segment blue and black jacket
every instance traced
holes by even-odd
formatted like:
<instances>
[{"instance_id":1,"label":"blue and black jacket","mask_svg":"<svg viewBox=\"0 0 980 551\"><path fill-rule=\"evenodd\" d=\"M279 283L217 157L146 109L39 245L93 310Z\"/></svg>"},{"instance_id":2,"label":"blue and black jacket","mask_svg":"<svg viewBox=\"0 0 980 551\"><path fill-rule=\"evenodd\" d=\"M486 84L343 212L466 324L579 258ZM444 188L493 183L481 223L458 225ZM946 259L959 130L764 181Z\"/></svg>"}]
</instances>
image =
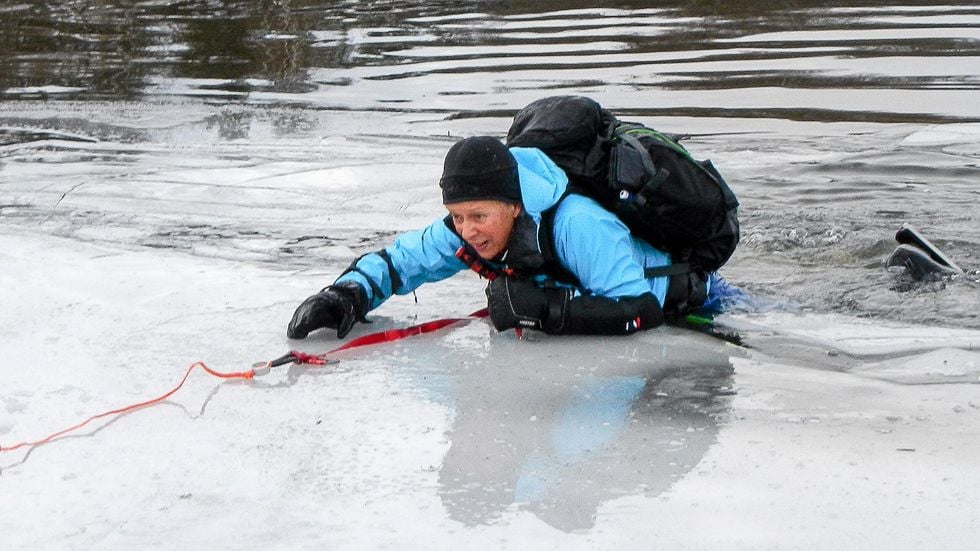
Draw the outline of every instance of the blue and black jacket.
<instances>
[{"instance_id":1,"label":"blue and black jacket","mask_svg":"<svg viewBox=\"0 0 980 551\"><path fill-rule=\"evenodd\" d=\"M508 250L494 267L502 270L515 268L527 275L537 275L539 280L573 288L572 297L602 297L612 302L623 302L643 297L654 299L659 308L669 301L671 277L666 275L647 276L651 269L669 266L671 262L669 255L634 237L622 221L589 197L568 192L568 179L560 168L537 148L510 148L517 163L524 209L512 233ZM421 230L403 233L386 249L360 257L336 282L354 281L366 290L368 310L374 309L394 294L409 294L422 284L445 279L468 267L455 253L465 244L448 220L440 219ZM694 306L699 306L705 300L703 295Z\"/></svg>"}]
</instances>

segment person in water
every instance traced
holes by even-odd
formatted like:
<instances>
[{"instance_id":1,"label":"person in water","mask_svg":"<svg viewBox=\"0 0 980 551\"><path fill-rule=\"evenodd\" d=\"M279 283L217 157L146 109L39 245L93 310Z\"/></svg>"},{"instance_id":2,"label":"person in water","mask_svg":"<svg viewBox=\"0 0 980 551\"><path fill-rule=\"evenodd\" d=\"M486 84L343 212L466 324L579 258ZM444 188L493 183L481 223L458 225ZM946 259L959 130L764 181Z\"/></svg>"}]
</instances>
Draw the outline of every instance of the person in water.
<instances>
[{"instance_id":1,"label":"person in water","mask_svg":"<svg viewBox=\"0 0 980 551\"><path fill-rule=\"evenodd\" d=\"M498 330L525 326L556 334L626 334L653 328L691 312L714 314L730 303L752 304L751 298L715 273L647 276L649 269L670 266L670 256L633 235L619 218L585 195L565 194L569 183L565 173L538 148L507 147L493 137L475 137L458 141L448 152L439 184L448 215L422 230L402 234L390 247L360 257L331 285L300 303L287 327L287 337L300 340L316 329L333 328L342 339L356 323L394 294L408 294L424 283L442 280L470 266L492 279L486 290L491 321ZM904 272L916 281L929 281L964 273L962 269L910 226L904 225L895 236L900 246L886 259L884 266Z\"/></svg>"},{"instance_id":2,"label":"person in water","mask_svg":"<svg viewBox=\"0 0 980 551\"><path fill-rule=\"evenodd\" d=\"M448 215L423 229L402 234L389 247L357 258L332 284L299 304L287 327L287 337L300 340L316 329L333 328L342 339L356 323L394 294L408 294L424 283L440 281L472 266L491 280L486 290L490 317L497 330L526 327L554 334L628 334L657 327L666 321L693 311L715 309L737 290L715 273L645 276L646 269L671 265L670 256L635 237L619 218L587 196L565 193L569 182L564 172L538 148L507 147L494 137L471 137L455 143L448 152L439 184Z\"/></svg>"}]
</instances>

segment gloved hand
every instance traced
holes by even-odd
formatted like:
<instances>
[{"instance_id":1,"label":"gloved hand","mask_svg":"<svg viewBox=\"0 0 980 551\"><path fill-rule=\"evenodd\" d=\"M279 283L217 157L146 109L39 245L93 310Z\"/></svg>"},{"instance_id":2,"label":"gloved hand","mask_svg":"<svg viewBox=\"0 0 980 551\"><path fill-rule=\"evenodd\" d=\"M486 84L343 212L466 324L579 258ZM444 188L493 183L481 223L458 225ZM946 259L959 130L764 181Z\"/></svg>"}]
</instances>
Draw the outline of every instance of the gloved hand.
<instances>
[{"instance_id":1,"label":"gloved hand","mask_svg":"<svg viewBox=\"0 0 980 551\"><path fill-rule=\"evenodd\" d=\"M367 310L367 296L365 291L358 283L346 281L328 287L303 301L296 310L287 328L287 336L292 339L304 339L311 331L322 328L336 328L338 338L343 338L349 333L356 321L363 321Z\"/></svg>"},{"instance_id":2,"label":"gloved hand","mask_svg":"<svg viewBox=\"0 0 980 551\"><path fill-rule=\"evenodd\" d=\"M627 335L640 330L651 329L664 323L664 316L659 303L651 292L635 297L620 297L616 299L599 296L579 296L572 298L572 290L565 288L540 288L533 281L515 279L508 277L498 277L487 286L488 307L491 320L498 330L520 327L538 329L551 334Z\"/></svg>"},{"instance_id":3,"label":"gloved hand","mask_svg":"<svg viewBox=\"0 0 980 551\"><path fill-rule=\"evenodd\" d=\"M550 288L540 288L532 280L498 277L489 283L487 290L489 316L494 326L498 330L521 327L543 330L550 333L560 333L564 322L565 310L571 293L570 289Z\"/></svg>"}]
</instances>

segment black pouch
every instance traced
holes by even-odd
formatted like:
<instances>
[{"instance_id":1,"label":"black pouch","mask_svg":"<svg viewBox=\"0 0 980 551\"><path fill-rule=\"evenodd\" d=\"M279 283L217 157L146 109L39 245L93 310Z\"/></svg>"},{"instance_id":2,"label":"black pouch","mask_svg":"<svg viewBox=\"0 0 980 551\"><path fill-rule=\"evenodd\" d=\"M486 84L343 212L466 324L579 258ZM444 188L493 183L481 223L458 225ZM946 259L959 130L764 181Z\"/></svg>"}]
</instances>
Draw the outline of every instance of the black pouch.
<instances>
[{"instance_id":1,"label":"black pouch","mask_svg":"<svg viewBox=\"0 0 980 551\"><path fill-rule=\"evenodd\" d=\"M626 144L617 144L610 151L609 180L610 186L615 190L625 190L634 193L641 189L649 177L642 153L634 148Z\"/></svg>"},{"instance_id":2,"label":"black pouch","mask_svg":"<svg viewBox=\"0 0 980 551\"><path fill-rule=\"evenodd\" d=\"M663 307L664 315L671 319L677 319L701 307L707 298L707 275L699 273L681 273L670 276L668 288Z\"/></svg>"}]
</instances>

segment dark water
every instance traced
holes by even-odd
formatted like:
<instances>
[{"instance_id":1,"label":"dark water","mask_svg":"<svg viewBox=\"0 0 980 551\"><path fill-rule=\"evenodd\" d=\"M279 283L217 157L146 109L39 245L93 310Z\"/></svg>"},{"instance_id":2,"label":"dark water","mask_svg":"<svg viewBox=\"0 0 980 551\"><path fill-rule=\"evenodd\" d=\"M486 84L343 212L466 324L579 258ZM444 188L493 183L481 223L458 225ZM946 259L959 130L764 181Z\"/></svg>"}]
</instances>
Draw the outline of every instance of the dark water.
<instances>
[{"instance_id":1,"label":"dark water","mask_svg":"<svg viewBox=\"0 0 980 551\"><path fill-rule=\"evenodd\" d=\"M412 97L396 83L425 76L454 85L464 80L437 76L494 73L499 81L520 70L534 71L536 90L595 90L622 85L639 92L663 90L707 98L727 90L783 89L780 101L751 105L749 101L663 103L653 100L629 105L631 113L677 115L777 118L795 120L905 122L976 122L980 117L976 101L980 8L970 1L900 5L892 2L629 2L598 8L588 2L331 2L303 1L115 2L71 1L36 3L11 3L0 11L0 87L8 98L49 95L48 85L68 88L63 95L77 99L136 99L177 90L247 100L249 92L298 94L359 85L359 79L389 83L389 103L408 103ZM906 106L858 99L883 91L919 99ZM433 86L426 95L497 95L489 90ZM851 107L816 98L849 92L864 105ZM806 103L784 101L790 96L810 97ZM412 104L413 110L432 110L432 105Z\"/></svg>"},{"instance_id":2,"label":"dark water","mask_svg":"<svg viewBox=\"0 0 980 551\"><path fill-rule=\"evenodd\" d=\"M454 137L476 132L505 133L508 118L523 105L546 94L589 94L618 113L668 131L693 134L687 143L697 156L713 158L742 200L743 244L724 274L755 292L791 301L803 308L980 328L980 232L975 204L980 197L980 8L974 2L626 2L600 8L586 2L415 2L377 1L180 2L130 1L5 2L0 8L0 227L46 232L80 240L177 249L190 253L305 267L342 262L335 245L357 253L385 243L402 222L377 223L372 217L398 218L412 201L382 196L381 205L342 200L349 225L323 220L328 204L303 222L279 210L286 193L328 193L329 182L252 185L286 161L314 171L321 144L345 143L322 162L370 165L390 156L407 166L415 156L431 169ZM901 222L914 223L971 273L950 281L914 286L880 267ZM255 172L220 190L214 180L217 169ZM398 178L405 170L377 168L384 178ZM264 208L263 223L248 213ZM195 185L212 191L185 192Z\"/></svg>"}]
</instances>

